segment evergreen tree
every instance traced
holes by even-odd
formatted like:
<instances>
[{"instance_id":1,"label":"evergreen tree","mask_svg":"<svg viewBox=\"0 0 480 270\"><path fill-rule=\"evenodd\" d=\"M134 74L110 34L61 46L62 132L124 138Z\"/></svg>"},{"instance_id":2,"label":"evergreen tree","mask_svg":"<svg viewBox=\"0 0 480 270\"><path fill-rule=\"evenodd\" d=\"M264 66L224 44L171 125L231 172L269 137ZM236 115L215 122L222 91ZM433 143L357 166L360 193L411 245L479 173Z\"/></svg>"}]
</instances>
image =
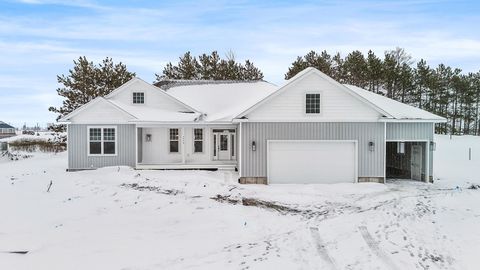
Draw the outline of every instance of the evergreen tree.
<instances>
[{"instance_id":1,"label":"evergreen tree","mask_svg":"<svg viewBox=\"0 0 480 270\"><path fill-rule=\"evenodd\" d=\"M383 79L383 64L382 60L375 55L370 49L367 56L367 72L366 70L367 75L366 76L368 88L367 89L378 94L380 93L380 90Z\"/></svg>"},{"instance_id":2,"label":"evergreen tree","mask_svg":"<svg viewBox=\"0 0 480 270\"><path fill-rule=\"evenodd\" d=\"M87 59L84 55L77 60L74 60L74 66L66 76L64 74L57 76L57 82L63 86L56 90L59 95L65 98L61 107L50 107L49 111L54 112L58 114L57 120L90 101L99 96L104 96L120 86L134 77L135 73L129 72L126 66L122 63L115 64L112 59L107 57L100 64L96 65Z\"/></svg>"},{"instance_id":3,"label":"evergreen tree","mask_svg":"<svg viewBox=\"0 0 480 270\"><path fill-rule=\"evenodd\" d=\"M315 67L341 83L347 83L362 87L379 94L383 94L398 101L418 107L447 118L447 123L436 124L436 132L445 134L449 133L456 134L471 134L480 135L480 72L467 74L461 74L461 70L440 64L434 69L429 66L425 60L421 59L418 63L414 64L410 55L401 48L395 48L394 50L386 51L383 59L376 56L373 52L369 50L366 59L360 51L353 51L344 58L338 52L332 57L325 51L319 54L312 50L304 56L299 56L288 69L285 78L289 79L307 67Z\"/></svg>"},{"instance_id":4,"label":"evergreen tree","mask_svg":"<svg viewBox=\"0 0 480 270\"><path fill-rule=\"evenodd\" d=\"M345 71L346 75L346 83L358 86L363 88L367 87L368 67L366 60L364 56L361 52L357 50L347 55L344 62L343 67Z\"/></svg>"},{"instance_id":5,"label":"evergreen tree","mask_svg":"<svg viewBox=\"0 0 480 270\"><path fill-rule=\"evenodd\" d=\"M322 51L321 54L317 54L315 51L311 51L302 57L298 57L296 61L292 65L285 76L285 79L289 79L295 75L302 70L308 67L314 67L326 74L333 77L333 71L332 69L333 61L330 55L326 51Z\"/></svg>"},{"instance_id":6,"label":"evergreen tree","mask_svg":"<svg viewBox=\"0 0 480 270\"><path fill-rule=\"evenodd\" d=\"M163 70L162 75L156 74L157 81L160 81L164 79L176 79L199 80L259 80L263 79L263 74L251 61L246 60L244 65L243 65L235 60L235 56L233 52L228 52L225 59L221 59L217 52L213 51L210 55L203 54L197 57L193 57L190 52L186 52L183 56L179 57L179 60L177 64L168 63Z\"/></svg>"}]
</instances>

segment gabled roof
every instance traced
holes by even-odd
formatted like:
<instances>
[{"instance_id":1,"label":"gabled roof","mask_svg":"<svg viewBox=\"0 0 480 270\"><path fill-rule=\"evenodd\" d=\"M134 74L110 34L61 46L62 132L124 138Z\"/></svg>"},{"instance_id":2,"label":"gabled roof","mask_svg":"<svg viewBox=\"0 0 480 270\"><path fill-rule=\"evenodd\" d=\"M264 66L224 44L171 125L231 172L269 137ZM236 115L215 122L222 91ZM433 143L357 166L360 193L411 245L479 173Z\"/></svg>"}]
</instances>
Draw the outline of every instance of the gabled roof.
<instances>
[{"instance_id":1,"label":"gabled roof","mask_svg":"<svg viewBox=\"0 0 480 270\"><path fill-rule=\"evenodd\" d=\"M113 91L105 97L98 97L60 119L59 122L68 122L74 116L98 102L104 102L129 117L127 122L192 122L200 120L207 122L230 122L243 117L271 99L285 91L289 86L300 80L309 74L315 74L326 80L365 104L383 116L379 121L412 121L445 122L445 118L430 113L354 86L341 84L318 70L314 68L307 68L290 79L280 88L266 81L222 81L168 80L159 84L162 88L152 85L138 78L134 78ZM176 108L185 108L185 111L149 106L140 106L126 103L112 98L123 90L127 89L133 82L139 82L182 106Z\"/></svg>"},{"instance_id":2,"label":"gabled roof","mask_svg":"<svg viewBox=\"0 0 480 270\"><path fill-rule=\"evenodd\" d=\"M317 69L312 67L308 67L295 75L295 76L286 81L284 85L274 92L262 100L261 100L249 108L245 110L238 114L235 118L241 118L247 114L253 111L257 108L271 99L285 91L289 85L290 85L304 77L308 74L314 73L335 85L339 86L339 87L366 104L383 115L390 117L390 115L386 112L374 104L360 96L343 85L320 71Z\"/></svg>"},{"instance_id":3,"label":"gabled roof","mask_svg":"<svg viewBox=\"0 0 480 270\"><path fill-rule=\"evenodd\" d=\"M140 78L136 77L135 77L130 80L124 84L117 88L107 95L106 94L105 98L109 99L113 97L135 82L139 82L143 84L148 87L152 88L153 89L162 95L184 107L186 108L184 109L190 110L193 112L199 113L199 111L185 103L173 97L160 88L147 82Z\"/></svg>"},{"instance_id":4,"label":"gabled roof","mask_svg":"<svg viewBox=\"0 0 480 270\"><path fill-rule=\"evenodd\" d=\"M6 123L2 121L0 121L0 128L15 128L13 126L9 125Z\"/></svg>"},{"instance_id":5,"label":"gabled roof","mask_svg":"<svg viewBox=\"0 0 480 270\"><path fill-rule=\"evenodd\" d=\"M286 81L285 84L276 91L247 109L238 114L235 118L241 118L253 111L260 106L281 93L290 85L304 77L308 74L314 73L333 84L364 103L376 111L383 115L383 119L401 120L405 120L438 122L442 122L446 121L445 118L441 117L420 109L407 105L369 91L354 86L342 84L313 67L308 67L295 75L295 76Z\"/></svg>"},{"instance_id":6,"label":"gabled roof","mask_svg":"<svg viewBox=\"0 0 480 270\"><path fill-rule=\"evenodd\" d=\"M123 108L103 97L96 97L96 98L83 105L65 116L59 119L58 122L69 122L71 119L73 117L97 103L101 102L105 102L115 108L122 113L130 117L134 118L136 117L125 110Z\"/></svg>"},{"instance_id":7,"label":"gabled roof","mask_svg":"<svg viewBox=\"0 0 480 270\"><path fill-rule=\"evenodd\" d=\"M439 116L418 108L402 103L381 95L372 92L361 88L356 86L350 85L345 84L345 86L359 95L373 103L377 106L388 112L396 120L426 120L434 122L444 122L447 120L444 118Z\"/></svg>"},{"instance_id":8,"label":"gabled roof","mask_svg":"<svg viewBox=\"0 0 480 270\"><path fill-rule=\"evenodd\" d=\"M187 84L181 84L177 86L173 85L168 88L167 93L179 100L201 111L204 115L203 119L210 122L214 121L225 122L231 122L236 115L264 98L276 90L277 86L265 81L245 81L239 82L225 81L217 81L211 82L207 81L196 84L192 81Z\"/></svg>"}]
</instances>

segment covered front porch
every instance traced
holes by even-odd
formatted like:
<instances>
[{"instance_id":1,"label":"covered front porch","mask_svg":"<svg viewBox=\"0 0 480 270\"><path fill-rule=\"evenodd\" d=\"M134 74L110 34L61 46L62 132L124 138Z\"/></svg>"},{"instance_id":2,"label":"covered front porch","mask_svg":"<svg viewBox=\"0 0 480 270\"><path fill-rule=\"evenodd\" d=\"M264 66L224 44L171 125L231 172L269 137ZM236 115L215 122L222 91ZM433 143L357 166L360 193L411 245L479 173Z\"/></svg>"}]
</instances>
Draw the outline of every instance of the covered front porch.
<instances>
[{"instance_id":1,"label":"covered front porch","mask_svg":"<svg viewBox=\"0 0 480 270\"><path fill-rule=\"evenodd\" d=\"M186 169L237 170L237 146L238 142L237 133L237 127L234 125L136 125L137 133L136 169Z\"/></svg>"}]
</instances>

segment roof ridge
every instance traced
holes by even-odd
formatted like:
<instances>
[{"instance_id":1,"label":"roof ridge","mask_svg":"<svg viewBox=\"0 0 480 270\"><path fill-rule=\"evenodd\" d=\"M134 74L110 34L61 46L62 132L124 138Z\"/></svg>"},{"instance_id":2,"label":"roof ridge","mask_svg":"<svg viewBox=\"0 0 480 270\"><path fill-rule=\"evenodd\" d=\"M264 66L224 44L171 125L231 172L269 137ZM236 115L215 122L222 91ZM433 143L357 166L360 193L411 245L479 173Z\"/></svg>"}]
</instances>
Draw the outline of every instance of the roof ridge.
<instances>
[{"instance_id":1,"label":"roof ridge","mask_svg":"<svg viewBox=\"0 0 480 270\"><path fill-rule=\"evenodd\" d=\"M174 87L185 86L195 85L218 84L226 84L245 83L249 83L266 82L266 81L262 79L256 80L214 80L194 79L162 79L161 81L154 83L154 85L164 90L167 90Z\"/></svg>"}]
</instances>

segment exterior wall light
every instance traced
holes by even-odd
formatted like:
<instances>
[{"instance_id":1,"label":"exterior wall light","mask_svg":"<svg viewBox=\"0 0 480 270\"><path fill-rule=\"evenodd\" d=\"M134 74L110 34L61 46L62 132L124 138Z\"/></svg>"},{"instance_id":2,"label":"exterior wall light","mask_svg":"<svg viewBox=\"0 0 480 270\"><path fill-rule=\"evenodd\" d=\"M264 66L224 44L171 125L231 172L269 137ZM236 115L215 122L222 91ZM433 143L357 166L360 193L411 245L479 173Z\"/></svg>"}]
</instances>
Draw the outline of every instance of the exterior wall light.
<instances>
[{"instance_id":1,"label":"exterior wall light","mask_svg":"<svg viewBox=\"0 0 480 270\"><path fill-rule=\"evenodd\" d=\"M374 142L370 142L368 143L369 151L372 151L372 153L375 149L375 143Z\"/></svg>"},{"instance_id":2,"label":"exterior wall light","mask_svg":"<svg viewBox=\"0 0 480 270\"><path fill-rule=\"evenodd\" d=\"M150 134L146 134L146 142L150 142L152 138L152 135Z\"/></svg>"},{"instance_id":3,"label":"exterior wall light","mask_svg":"<svg viewBox=\"0 0 480 270\"><path fill-rule=\"evenodd\" d=\"M254 141L252 141L252 151L256 151L256 142Z\"/></svg>"}]
</instances>

